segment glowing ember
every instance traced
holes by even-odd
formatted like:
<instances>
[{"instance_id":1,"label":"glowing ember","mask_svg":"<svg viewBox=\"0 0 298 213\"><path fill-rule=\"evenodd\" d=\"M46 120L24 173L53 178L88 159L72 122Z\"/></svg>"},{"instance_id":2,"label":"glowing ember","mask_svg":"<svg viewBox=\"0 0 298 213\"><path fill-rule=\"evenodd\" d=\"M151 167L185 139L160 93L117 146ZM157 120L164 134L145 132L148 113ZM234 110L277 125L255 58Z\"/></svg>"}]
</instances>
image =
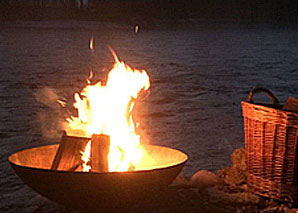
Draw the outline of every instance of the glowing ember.
<instances>
[{"instance_id":1,"label":"glowing ember","mask_svg":"<svg viewBox=\"0 0 298 213\"><path fill-rule=\"evenodd\" d=\"M90 159L91 149L91 140L89 140L85 148L84 152L81 152L81 159L83 163L82 164L83 170L82 168L83 172L89 172L91 170L91 166L89 165L88 164Z\"/></svg>"},{"instance_id":2,"label":"glowing ember","mask_svg":"<svg viewBox=\"0 0 298 213\"><path fill-rule=\"evenodd\" d=\"M139 25L135 25L134 30L135 33L138 33L139 31Z\"/></svg>"},{"instance_id":3,"label":"glowing ember","mask_svg":"<svg viewBox=\"0 0 298 213\"><path fill-rule=\"evenodd\" d=\"M94 39L95 38L91 37L89 43L89 47L92 52L94 49Z\"/></svg>"},{"instance_id":4,"label":"glowing ember","mask_svg":"<svg viewBox=\"0 0 298 213\"><path fill-rule=\"evenodd\" d=\"M108 74L108 78L105 85L101 82L91 85L87 85L80 94L76 93L74 96L75 101L74 106L78 112L78 117L71 116L68 120L65 126L65 130L68 135L84 137L90 137L94 134L104 134L110 136L110 147L108 159L109 163L109 171L126 171L136 169L142 157L143 151L140 145L140 137L135 131L135 125L132 118L132 112L136 98L142 90L148 90L150 86L150 80L148 75L145 70L141 70L133 69L118 59L114 52L115 63L112 69Z\"/></svg>"}]
</instances>

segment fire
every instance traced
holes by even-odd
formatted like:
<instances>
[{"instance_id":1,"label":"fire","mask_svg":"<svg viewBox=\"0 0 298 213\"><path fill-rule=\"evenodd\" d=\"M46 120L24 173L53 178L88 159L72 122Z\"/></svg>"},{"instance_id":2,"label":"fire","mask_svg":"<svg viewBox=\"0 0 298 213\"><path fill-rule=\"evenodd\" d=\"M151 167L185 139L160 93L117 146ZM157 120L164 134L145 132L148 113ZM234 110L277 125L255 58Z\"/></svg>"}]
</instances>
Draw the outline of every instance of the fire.
<instances>
[{"instance_id":1,"label":"fire","mask_svg":"<svg viewBox=\"0 0 298 213\"><path fill-rule=\"evenodd\" d=\"M66 102L62 100L57 100L58 105L59 104L63 107L65 107L66 106Z\"/></svg>"},{"instance_id":2,"label":"fire","mask_svg":"<svg viewBox=\"0 0 298 213\"><path fill-rule=\"evenodd\" d=\"M87 84L91 84L91 81L94 75L92 69L91 69L89 73L89 75L88 79L86 79Z\"/></svg>"},{"instance_id":3,"label":"fire","mask_svg":"<svg viewBox=\"0 0 298 213\"><path fill-rule=\"evenodd\" d=\"M89 140L85 148L84 152L81 152L81 158L82 162L83 172L89 172L91 170L91 166L89 165L88 164L90 159L91 151L91 140Z\"/></svg>"},{"instance_id":4,"label":"fire","mask_svg":"<svg viewBox=\"0 0 298 213\"><path fill-rule=\"evenodd\" d=\"M143 151L140 142L140 136L136 132L136 125L132 118L132 113L136 99L141 91L148 90L150 86L150 80L148 75L145 70L140 70L134 69L118 59L114 52L115 63L108 75L106 84L99 82L95 84L88 84L81 92L74 95L75 102L74 107L77 111L78 117L72 116L68 118L65 127L65 131L70 135L84 137L90 137L94 134L104 134L110 136L110 147L108 159L109 165L109 171L128 171L136 168L142 157Z\"/></svg>"}]
</instances>

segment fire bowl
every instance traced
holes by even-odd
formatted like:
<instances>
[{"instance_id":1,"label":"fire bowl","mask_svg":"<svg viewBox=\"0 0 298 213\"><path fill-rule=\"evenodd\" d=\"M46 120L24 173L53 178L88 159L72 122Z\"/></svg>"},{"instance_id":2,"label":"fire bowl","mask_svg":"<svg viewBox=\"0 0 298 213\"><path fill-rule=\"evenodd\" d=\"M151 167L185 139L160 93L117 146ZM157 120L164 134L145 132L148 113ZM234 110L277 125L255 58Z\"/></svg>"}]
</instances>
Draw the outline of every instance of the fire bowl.
<instances>
[{"instance_id":1,"label":"fire bowl","mask_svg":"<svg viewBox=\"0 0 298 213\"><path fill-rule=\"evenodd\" d=\"M38 193L51 200L64 205L79 208L95 207L93 206L104 207L129 205L132 203L137 203L145 200L168 186L181 171L188 158L183 152L167 147L152 145L146 145L144 148L149 156L155 161L146 168L152 167L152 169L124 172L113 172L99 173L60 171L50 169L58 147L56 143L55 145L44 146L20 151L11 155L8 160L16 173L25 183Z\"/></svg>"}]
</instances>

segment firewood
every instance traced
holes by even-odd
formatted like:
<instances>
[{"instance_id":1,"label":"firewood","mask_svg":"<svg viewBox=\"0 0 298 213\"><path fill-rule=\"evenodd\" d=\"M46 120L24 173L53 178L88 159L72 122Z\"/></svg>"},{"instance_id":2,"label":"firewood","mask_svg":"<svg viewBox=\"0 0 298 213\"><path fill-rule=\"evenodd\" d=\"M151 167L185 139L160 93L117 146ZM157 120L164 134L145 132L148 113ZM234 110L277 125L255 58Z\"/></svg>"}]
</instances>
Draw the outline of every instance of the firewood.
<instances>
[{"instance_id":1,"label":"firewood","mask_svg":"<svg viewBox=\"0 0 298 213\"><path fill-rule=\"evenodd\" d=\"M65 132L63 135L58 149L51 167L52 170L60 170L71 171L75 171L79 169L82 163L81 156L81 152L83 152L90 138L77 137L73 136L68 136Z\"/></svg>"},{"instance_id":2,"label":"firewood","mask_svg":"<svg viewBox=\"0 0 298 213\"><path fill-rule=\"evenodd\" d=\"M292 98L294 97L289 97L286 103L283 108L285 110L294 112L298 112L298 99Z\"/></svg>"},{"instance_id":3,"label":"firewood","mask_svg":"<svg viewBox=\"0 0 298 213\"><path fill-rule=\"evenodd\" d=\"M91 171L94 172L107 172L109 171L108 166L108 157L110 145L110 137L106 135L100 134L102 135L92 135L91 142Z\"/></svg>"}]
</instances>

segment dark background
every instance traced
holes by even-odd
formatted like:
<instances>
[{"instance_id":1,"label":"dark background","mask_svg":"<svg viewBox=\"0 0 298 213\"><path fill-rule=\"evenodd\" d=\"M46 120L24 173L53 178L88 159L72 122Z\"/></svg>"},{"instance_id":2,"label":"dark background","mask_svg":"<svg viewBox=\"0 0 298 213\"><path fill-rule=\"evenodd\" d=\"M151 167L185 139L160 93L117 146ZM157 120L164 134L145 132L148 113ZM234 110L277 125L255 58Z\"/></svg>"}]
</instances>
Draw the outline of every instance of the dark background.
<instances>
[{"instance_id":1,"label":"dark background","mask_svg":"<svg viewBox=\"0 0 298 213\"><path fill-rule=\"evenodd\" d=\"M28 0L24 1L18 0L1 0L0 5L0 17L2 20L21 19L31 19L38 20L42 19L77 18L81 18L91 20L103 20L127 22L133 21L137 21L141 23L146 23L161 20L174 21L178 19L223 19L244 20L288 22L293 23L298 20L298 2L295 0Z\"/></svg>"}]
</instances>

